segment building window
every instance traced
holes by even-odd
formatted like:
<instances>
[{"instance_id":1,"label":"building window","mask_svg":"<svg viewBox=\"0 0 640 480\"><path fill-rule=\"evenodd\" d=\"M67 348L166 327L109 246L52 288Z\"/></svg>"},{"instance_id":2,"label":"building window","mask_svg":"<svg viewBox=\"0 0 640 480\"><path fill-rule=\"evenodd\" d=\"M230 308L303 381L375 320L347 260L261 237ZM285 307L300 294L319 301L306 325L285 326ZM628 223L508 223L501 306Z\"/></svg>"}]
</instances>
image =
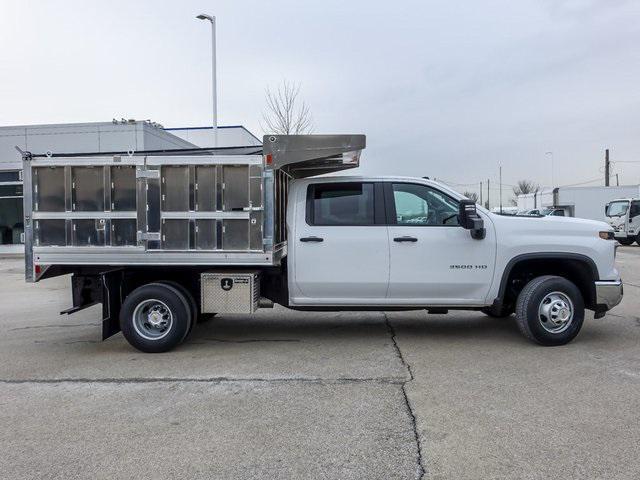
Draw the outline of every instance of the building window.
<instances>
[{"instance_id":1,"label":"building window","mask_svg":"<svg viewBox=\"0 0 640 480\"><path fill-rule=\"evenodd\" d=\"M23 234L24 230L23 217L23 186L20 171L14 170L12 171L0 171L0 245L15 244L23 243Z\"/></svg>"}]
</instances>

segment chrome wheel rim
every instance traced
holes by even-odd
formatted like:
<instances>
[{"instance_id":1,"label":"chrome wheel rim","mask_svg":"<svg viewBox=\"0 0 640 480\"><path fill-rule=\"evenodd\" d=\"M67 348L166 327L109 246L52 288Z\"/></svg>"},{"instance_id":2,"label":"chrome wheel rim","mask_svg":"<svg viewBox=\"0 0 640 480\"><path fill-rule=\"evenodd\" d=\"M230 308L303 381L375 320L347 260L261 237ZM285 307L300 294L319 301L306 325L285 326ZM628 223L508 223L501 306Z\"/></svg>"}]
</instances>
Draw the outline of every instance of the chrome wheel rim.
<instances>
[{"instance_id":1,"label":"chrome wheel rim","mask_svg":"<svg viewBox=\"0 0 640 480\"><path fill-rule=\"evenodd\" d=\"M572 322L574 315L574 307L570 298L565 294L561 292L551 292L544 297L540 303L538 311L538 316L541 326L547 331L555 334L560 333L568 329Z\"/></svg>"},{"instance_id":2,"label":"chrome wheel rim","mask_svg":"<svg viewBox=\"0 0 640 480\"><path fill-rule=\"evenodd\" d=\"M133 325L137 334L148 340L158 340L165 337L169 332L173 324L173 315L170 309L164 302L154 299L149 299L138 304L133 313Z\"/></svg>"}]
</instances>

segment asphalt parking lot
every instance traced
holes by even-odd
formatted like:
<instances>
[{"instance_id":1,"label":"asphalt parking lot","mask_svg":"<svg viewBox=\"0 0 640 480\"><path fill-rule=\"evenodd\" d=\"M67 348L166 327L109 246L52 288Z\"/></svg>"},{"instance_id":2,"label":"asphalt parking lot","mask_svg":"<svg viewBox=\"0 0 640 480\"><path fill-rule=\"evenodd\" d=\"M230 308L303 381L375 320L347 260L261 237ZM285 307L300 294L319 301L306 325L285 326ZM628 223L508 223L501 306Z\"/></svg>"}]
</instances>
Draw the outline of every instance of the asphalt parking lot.
<instances>
[{"instance_id":1,"label":"asphalt parking lot","mask_svg":"<svg viewBox=\"0 0 640 480\"><path fill-rule=\"evenodd\" d=\"M0 479L137 478L256 478L479 479L537 479L560 478L637 479L640 467L640 246L620 247L617 261L626 284L624 302L603 319L588 318L577 340L565 347L545 348L531 344L520 335L512 318L493 319L472 311L430 316L423 312L355 313L302 313L276 309L250 317L236 316L221 317L199 325L186 343L168 354L146 355L133 350L120 335L100 342L100 310L95 307L67 317L57 313L69 306L68 279L61 278L25 285L21 259L0 259L0 328Z\"/></svg>"}]
</instances>

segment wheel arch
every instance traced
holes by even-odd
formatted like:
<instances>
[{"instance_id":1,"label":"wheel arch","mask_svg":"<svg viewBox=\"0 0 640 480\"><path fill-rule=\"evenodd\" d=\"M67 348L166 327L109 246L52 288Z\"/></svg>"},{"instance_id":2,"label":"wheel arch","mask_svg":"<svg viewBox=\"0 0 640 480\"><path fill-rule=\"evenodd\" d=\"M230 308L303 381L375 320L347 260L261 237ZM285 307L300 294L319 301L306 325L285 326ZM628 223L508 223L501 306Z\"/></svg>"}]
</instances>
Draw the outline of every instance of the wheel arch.
<instances>
[{"instance_id":1,"label":"wheel arch","mask_svg":"<svg viewBox=\"0 0 640 480\"><path fill-rule=\"evenodd\" d=\"M580 291L584 299L585 307L593 310L596 305L595 281L599 279L597 267L594 261L586 255L562 252L541 252L539 253L528 253L515 256L507 264L503 271L497 297L494 302L494 306L502 307L515 301L519 292L530 279L543 275L556 275L566 278L574 283Z\"/></svg>"}]
</instances>

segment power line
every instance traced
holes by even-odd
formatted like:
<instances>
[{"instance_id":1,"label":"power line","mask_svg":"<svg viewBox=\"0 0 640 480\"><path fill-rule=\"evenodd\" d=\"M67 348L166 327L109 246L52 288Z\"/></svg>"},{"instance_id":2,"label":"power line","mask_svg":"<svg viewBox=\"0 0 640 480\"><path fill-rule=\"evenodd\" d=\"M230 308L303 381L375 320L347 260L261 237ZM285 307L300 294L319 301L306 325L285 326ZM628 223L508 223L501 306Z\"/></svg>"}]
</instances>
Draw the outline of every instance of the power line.
<instances>
[{"instance_id":1,"label":"power line","mask_svg":"<svg viewBox=\"0 0 640 480\"><path fill-rule=\"evenodd\" d=\"M559 186L554 188L577 186L583 185L596 182L602 181L602 178L598 177L593 179L575 183L559 185ZM470 187L478 187L479 182L477 183L460 183L452 182L442 179L437 179L437 181L453 186ZM495 191L499 191L501 189L498 187L489 187L489 190ZM551 189L555 187L540 186L540 191L543 189ZM514 185L503 183L503 186L517 187Z\"/></svg>"},{"instance_id":2,"label":"power line","mask_svg":"<svg viewBox=\"0 0 640 480\"><path fill-rule=\"evenodd\" d=\"M595 182L599 182L603 179L599 177L594 179L582 182L575 183L571 184L560 185L559 187L564 187L577 186Z\"/></svg>"}]
</instances>

